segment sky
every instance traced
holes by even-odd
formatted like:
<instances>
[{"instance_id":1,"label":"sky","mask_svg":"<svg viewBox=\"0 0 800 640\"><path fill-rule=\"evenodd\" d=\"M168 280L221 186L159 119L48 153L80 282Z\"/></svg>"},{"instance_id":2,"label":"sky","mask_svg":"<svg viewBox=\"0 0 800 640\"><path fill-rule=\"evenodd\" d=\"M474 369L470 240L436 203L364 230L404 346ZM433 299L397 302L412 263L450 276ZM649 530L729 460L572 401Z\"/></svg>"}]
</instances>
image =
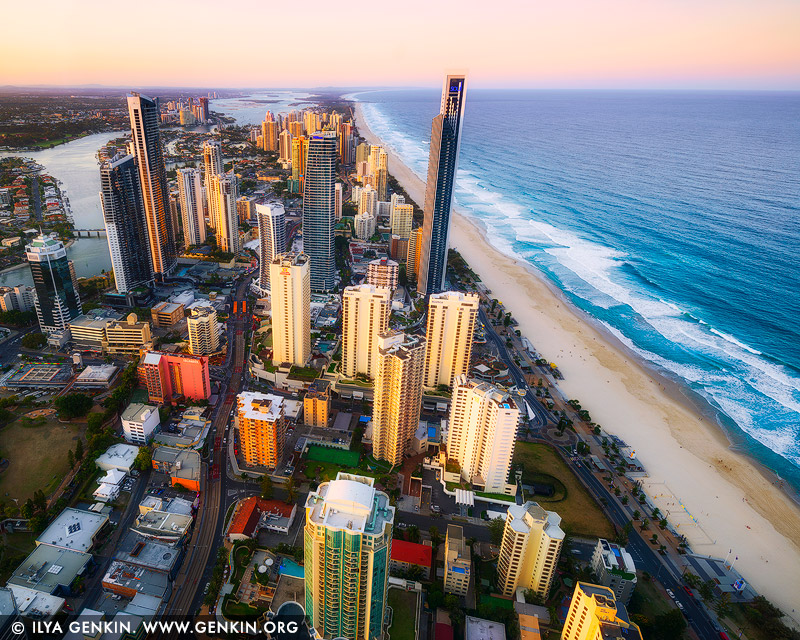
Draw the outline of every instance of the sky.
<instances>
[{"instance_id":1,"label":"sky","mask_svg":"<svg viewBox=\"0 0 800 640\"><path fill-rule=\"evenodd\" d=\"M0 85L53 85L170 86L223 88L268 87L438 86L447 69L468 70L472 88L763 89L800 90L800 3L796 0L473 0L414 0L338 3L325 0L274 3L263 0L169 2L150 0L123 3L80 0L40 0L5 3L0 51Z\"/></svg>"}]
</instances>

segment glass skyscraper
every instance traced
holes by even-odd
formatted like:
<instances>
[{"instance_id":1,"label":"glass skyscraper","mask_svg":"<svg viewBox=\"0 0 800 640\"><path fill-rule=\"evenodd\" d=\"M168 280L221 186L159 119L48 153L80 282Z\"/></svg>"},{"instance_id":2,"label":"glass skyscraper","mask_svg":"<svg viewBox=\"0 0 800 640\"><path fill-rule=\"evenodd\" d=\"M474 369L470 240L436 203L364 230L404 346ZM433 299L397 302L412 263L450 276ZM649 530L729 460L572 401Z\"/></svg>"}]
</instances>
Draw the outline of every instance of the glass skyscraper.
<instances>
[{"instance_id":1,"label":"glass skyscraper","mask_svg":"<svg viewBox=\"0 0 800 640\"><path fill-rule=\"evenodd\" d=\"M311 288L315 291L332 291L335 285L335 258L334 233L335 221L336 134L332 130L312 134L309 138L304 180L303 215L303 250L310 258Z\"/></svg>"},{"instance_id":2,"label":"glass skyscraper","mask_svg":"<svg viewBox=\"0 0 800 640\"><path fill-rule=\"evenodd\" d=\"M152 266L154 273L167 274L173 270L177 263L176 231L169 210L169 193L159 129L160 114L157 101L133 92L127 99L132 132L132 142L139 171L146 218Z\"/></svg>"},{"instance_id":3,"label":"glass skyscraper","mask_svg":"<svg viewBox=\"0 0 800 640\"><path fill-rule=\"evenodd\" d=\"M81 302L78 290L77 281L72 263L67 257L64 245L55 235L42 235L34 239L26 248L26 254L32 274L36 293L35 307L41 330L45 333L53 333L67 329L70 321L82 314Z\"/></svg>"},{"instance_id":4,"label":"glass skyscraper","mask_svg":"<svg viewBox=\"0 0 800 640\"><path fill-rule=\"evenodd\" d=\"M465 75L448 75L443 90L440 114L433 119L425 200L421 252L418 273L418 291L425 295L442 292L446 269L452 201L461 135L466 87Z\"/></svg>"},{"instance_id":5,"label":"glass skyscraper","mask_svg":"<svg viewBox=\"0 0 800 640\"><path fill-rule=\"evenodd\" d=\"M120 154L101 164L101 201L107 237L117 291L122 294L153 283L153 273L145 212L138 168L134 156Z\"/></svg>"}]
</instances>

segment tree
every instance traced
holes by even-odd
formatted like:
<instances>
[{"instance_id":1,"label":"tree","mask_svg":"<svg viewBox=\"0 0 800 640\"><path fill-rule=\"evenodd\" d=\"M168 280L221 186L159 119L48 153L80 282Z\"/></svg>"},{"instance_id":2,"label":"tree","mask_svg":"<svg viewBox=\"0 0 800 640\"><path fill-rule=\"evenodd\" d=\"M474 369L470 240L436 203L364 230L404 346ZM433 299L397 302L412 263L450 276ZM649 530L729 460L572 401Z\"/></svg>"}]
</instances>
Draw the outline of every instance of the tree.
<instances>
[{"instance_id":1,"label":"tree","mask_svg":"<svg viewBox=\"0 0 800 640\"><path fill-rule=\"evenodd\" d=\"M715 585L713 581L709 580L708 581L702 582L697 588L702 600L706 602L713 600L714 596Z\"/></svg>"},{"instance_id":2,"label":"tree","mask_svg":"<svg viewBox=\"0 0 800 640\"><path fill-rule=\"evenodd\" d=\"M54 404L58 412L59 418L65 420L70 420L77 417L81 417L86 415L94 404L92 398L84 394L78 393L72 393L56 398Z\"/></svg>"},{"instance_id":3,"label":"tree","mask_svg":"<svg viewBox=\"0 0 800 640\"><path fill-rule=\"evenodd\" d=\"M99 432L102 428L104 421L104 417L102 413L93 412L88 416L87 421L87 429L86 431L87 437L95 434Z\"/></svg>"},{"instance_id":4,"label":"tree","mask_svg":"<svg viewBox=\"0 0 800 640\"><path fill-rule=\"evenodd\" d=\"M33 515L35 511L35 506L32 500L29 498L23 505L21 509L21 514L23 518L30 519Z\"/></svg>"},{"instance_id":5,"label":"tree","mask_svg":"<svg viewBox=\"0 0 800 640\"><path fill-rule=\"evenodd\" d=\"M420 539L420 534L419 529L416 525L412 525L407 528L407 533L409 541L412 542L418 543Z\"/></svg>"},{"instance_id":6,"label":"tree","mask_svg":"<svg viewBox=\"0 0 800 640\"><path fill-rule=\"evenodd\" d=\"M438 528L434 525L429 528L430 536L434 547L440 543L441 539Z\"/></svg>"},{"instance_id":7,"label":"tree","mask_svg":"<svg viewBox=\"0 0 800 640\"><path fill-rule=\"evenodd\" d=\"M666 518L663 518L659 520L659 526L662 530L666 528L668 524L668 522Z\"/></svg>"},{"instance_id":8,"label":"tree","mask_svg":"<svg viewBox=\"0 0 800 640\"><path fill-rule=\"evenodd\" d=\"M294 478L290 477L286 484L287 502L292 503L296 500L296 495L297 491L296 490Z\"/></svg>"},{"instance_id":9,"label":"tree","mask_svg":"<svg viewBox=\"0 0 800 640\"><path fill-rule=\"evenodd\" d=\"M72 450L68 450L68 462L70 469L73 469L75 464L75 459L74 454Z\"/></svg>"},{"instance_id":10,"label":"tree","mask_svg":"<svg viewBox=\"0 0 800 640\"><path fill-rule=\"evenodd\" d=\"M633 514L633 518L636 520L638 520L640 518L641 514L639 510L634 510Z\"/></svg>"},{"instance_id":11,"label":"tree","mask_svg":"<svg viewBox=\"0 0 800 640\"><path fill-rule=\"evenodd\" d=\"M75 456L76 461L81 461L83 457L84 453L84 448L83 441L79 438L76 444L74 456Z\"/></svg>"},{"instance_id":12,"label":"tree","mask_svg":"<svg viewBox=\"0 0 800 640\"><path fill-rule=\"evenodd\" d=\"M629 501L629 499L627 495L622 497L621 501L623 505L627 505Z\"/></svg>"},{"instance_id":13,"label":"tree","mask_svg":"<svg viewBox=\"0 0 800 640\"><path fill-rule=\"evenodd\" d=\"M683 578L687 585L693 588L698 588L701 582L700 577L696 574L688 571L684 574Z\"/></svg>"},{"instance_id":14,"label":"tree","mask_svg":"<svg viewBox=\"0 0 800 640\"><path fill-rule=\"evenodd\" d=\"M134 461L133 465L138 471L143 472L150 468L152 465L152 455L149 447L144 446L139 448L139 451Z\"/></svg>"},{"instance_id":15,"label":"tree","mask_svg":"<svg viewBox=\"0 0 800 640\"><path fill-rule=\"evenodd\" d=\"M659 640L669 640L675 638L680 638L687 625L683 614L677 609L673 609L666 613L655 616L652 632L650 637L656 638Z\"/></svg>"},{"instance_id":16,"label":"tree","mask_svg":"<svg viewBox=\"0 0 800 640\"><path fill-rule=\"evenodd\" d=\"M642 531L647 529L649 526L650 522L648 518L643 518L640 525L640 528Z\"/></svg>"},{"instance_id":17,"label":"tree","mask_svg":"<svg viewBox=\"0 0 800 640\"><path fill-rule=\"evenodd\" d=\"M271 499L273 496L273 483L271 477L266 474L262 477L261 486L261 497L265 499Z\"/></svg>"},{"instance_id":18,"label":"tree","mask_svg":"<svg viewBox=\"0 0 800 640\"><path fill-rule=\"evenodd\" d=\"M36 508L41 511L45 511L47 504L47 500L45 495L41 490L37 490L34 494L33 498L33 502Z\"/></svg>"},{"instance_id":19,"label":"tree","mask_svg":"<svg viewBox=\"0 0 800 640\"><path fill-rule=\"evenodd\" d=\"M505 524L504 520L498 517L491 520L488 525L490 533L490 538L493 545L500 545L502 540Z\"/></svg>"},{"instance_id":20,"label":"tree","mask_svg":"<svg viewBox=\"0 0 800 640\"><path fill-rule=\"evenodd\" d=\"M46 336L42 333L33 332L25 335L21 341L22 346L29 349L37 350L42 348L46 344L47 340Z\"/></svg>"}]
</instances>

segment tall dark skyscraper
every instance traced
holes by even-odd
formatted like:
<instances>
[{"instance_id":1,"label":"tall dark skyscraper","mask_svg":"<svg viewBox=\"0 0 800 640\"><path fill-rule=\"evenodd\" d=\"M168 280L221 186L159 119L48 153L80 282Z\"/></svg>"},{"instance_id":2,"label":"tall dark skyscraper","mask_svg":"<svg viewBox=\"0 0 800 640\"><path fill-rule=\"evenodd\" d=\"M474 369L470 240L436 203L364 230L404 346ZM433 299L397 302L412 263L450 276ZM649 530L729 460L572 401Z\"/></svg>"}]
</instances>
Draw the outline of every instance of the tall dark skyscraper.
<instances>
[{"instance_id":1,"label":"tall dark skyscraper","mask_svg":"<svg viewBox=\"0 0 800 640\"><path fill-rule=\"evenodd\" d=\"M466 88L466 77L461 74L447 76L443 90L440 114L433 119L424 211L423 231L418 280L418 292L427 295L443 291L446 268L452 201L460 143Z\"/></svg>"},{"instance_id":2,"label":"tall dark skyscraper","mask_svg":"<svg viewBox=\"0 0 800 640\"><path fill-rule=\"evenodd\" d=\"M132 143L139 171L146 219L152 266L154 273L168 274L175 268L177 261L176 233L169 208L169 193L159 131L159 110L157 101L133 92L128 98L128 106L132 132Z\"/></svg>"},{"instance_id":3,"label":"tall dark skyscraper","mask_svg":"<svg viewBox=\"0 0 800 640\"><path fill-rule=\"evenodd\" d=\"M78 290L77 279L72 262L68 259L64 245L55 235L46 235L42 234L34 239L26 248L26 254L32 274L36 293L35 307L41 331L49 334L67 329L70 321L82 314L81 302Z\"/></svg>"},{"instance_id":4,"label":"tall dark skyscraper","mask_svg":"<svg viewBox=\"0 0 800 640\"><path fill-rule=\"evenodd\" d=\"M148 285L154 281L147 225L138 167L134 156L120 154L101 164L101 198L104 220L117 289L118 293L127 293L139 287Z\"/></svg>"},{"instance_id":5,"label":"tall dark skyscraper","mask_svg":"<svg viewBox=\"0 0 800 640\"><path fill-rule=\"evenodd\" d=\"M331 291L335 285L335 252L334 243L335 211L335 174L337 146L336 133L332 131L323 131L311 135L309 139L304 182L303 215L303 252L309 256L311 289L315 291Z\"/></svg>"}]
</instances>

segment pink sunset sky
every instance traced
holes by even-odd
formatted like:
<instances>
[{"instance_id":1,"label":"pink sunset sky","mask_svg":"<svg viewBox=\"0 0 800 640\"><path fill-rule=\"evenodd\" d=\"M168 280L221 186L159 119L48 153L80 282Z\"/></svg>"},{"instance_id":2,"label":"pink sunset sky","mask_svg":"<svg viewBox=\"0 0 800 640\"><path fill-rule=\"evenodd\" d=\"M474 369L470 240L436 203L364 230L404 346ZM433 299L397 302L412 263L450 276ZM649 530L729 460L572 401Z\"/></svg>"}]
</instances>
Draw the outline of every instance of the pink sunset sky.
<instances>
[{"instance_id":1,"label":"pink sunset sky","mask_svg":"<svg viewBox=\"0 0 800 640\"><path fill-rule=\"evenodd\" d=\"M128 3L51 0L5 3L0 44L0 85L15 84L235 87L390 86L438 86L443 70L454 67L468 70L473 87L577 88L800 89L800 3L795 0L590 0L539 1L410 0L344 3L316 0L295 3L248 0L173 2L142 0Z\"/></svg>"}]
</instances>

